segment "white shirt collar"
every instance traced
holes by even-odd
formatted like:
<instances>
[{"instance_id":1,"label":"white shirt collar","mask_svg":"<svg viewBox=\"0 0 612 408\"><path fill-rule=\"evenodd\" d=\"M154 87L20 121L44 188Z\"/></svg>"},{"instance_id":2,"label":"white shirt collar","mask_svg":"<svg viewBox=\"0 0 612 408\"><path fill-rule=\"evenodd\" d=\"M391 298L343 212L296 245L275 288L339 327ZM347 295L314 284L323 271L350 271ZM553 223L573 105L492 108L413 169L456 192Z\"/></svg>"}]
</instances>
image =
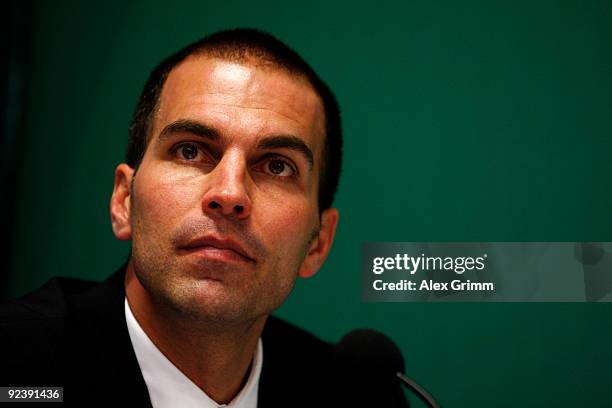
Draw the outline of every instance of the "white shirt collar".
<instances>
[{"instance_id":1,"label":"white shirt collar","mask_svg":"<svg viewBox=\"0 0 612 408\"><path fill-rule=\"evenodd\" d=\"M259 339L248 379L246 384L235 398L228 404L218 404L178 369L155 345L150 339L139 324L132 313L126 297L125 302L125 315L130 339L148 390L153 408L181 407L186 408L196 407L201 408L216 408L220 407L237 408L257 408L258 388L263 359L263 350L261 338Z\"/></svg>"}]
</instances>

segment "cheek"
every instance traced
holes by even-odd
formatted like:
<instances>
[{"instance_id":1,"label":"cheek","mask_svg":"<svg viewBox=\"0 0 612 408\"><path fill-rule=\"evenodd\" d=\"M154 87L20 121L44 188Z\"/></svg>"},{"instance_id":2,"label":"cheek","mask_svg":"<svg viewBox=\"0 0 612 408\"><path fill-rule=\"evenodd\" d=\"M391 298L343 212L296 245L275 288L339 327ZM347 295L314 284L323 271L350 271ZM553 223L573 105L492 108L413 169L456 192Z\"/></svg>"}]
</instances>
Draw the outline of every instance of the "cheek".
<instances>
[{"instance_id":1,"label":"cheek","mask_svg":"<svg viewBox=\"0 0 612 408\"><path fill-rule=\"evenodd\" d=\"M283 250L285 255L293 255L304 250L303 248L307 245L309 239L312 231L316 226L316 218L312 211L312 206L306 199L298 199L294 201L286 199L275 203L278 205L271 205L260 206L253 215L260 221L261 229L259 235L266 241L269 248L282 248L284 249L273 251L283 256Z\"/></svg>"},{"instance_id":2,"label":"cheek","mask_svg":"<svg viewBox=\"0 0 612 408\"><path fill-rule=\"evenodd\" d=\"M158 225L168 224L172 225L200 202L202 181L194 174L180 174L160 167L154 172L144 172L137 175L135 183L135 193L137 210L141 219L146 220Z\"/></svg>"}]
</instances>

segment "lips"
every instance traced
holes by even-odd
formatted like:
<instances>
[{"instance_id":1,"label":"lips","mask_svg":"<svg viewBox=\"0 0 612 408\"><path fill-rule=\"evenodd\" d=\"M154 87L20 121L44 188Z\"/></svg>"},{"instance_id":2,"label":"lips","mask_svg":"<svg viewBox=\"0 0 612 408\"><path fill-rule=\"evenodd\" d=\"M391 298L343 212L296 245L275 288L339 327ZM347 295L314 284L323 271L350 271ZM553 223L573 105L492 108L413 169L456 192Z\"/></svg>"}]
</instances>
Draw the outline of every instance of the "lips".
<instances>
[{"instance_id":1,"label":"lips","mask_svg":"<svg viewBox=\"0 0 612 408\"><path fill-rule=\"evenodd\" d=\"M254 262L255 260L253 256L243 246L233 239L227 238L220 238L212 236L205 236L190 241L179 249L192 253L198 253L205 257L216 258L223 260L243 260Z\"/></svg>"}]
</instances>

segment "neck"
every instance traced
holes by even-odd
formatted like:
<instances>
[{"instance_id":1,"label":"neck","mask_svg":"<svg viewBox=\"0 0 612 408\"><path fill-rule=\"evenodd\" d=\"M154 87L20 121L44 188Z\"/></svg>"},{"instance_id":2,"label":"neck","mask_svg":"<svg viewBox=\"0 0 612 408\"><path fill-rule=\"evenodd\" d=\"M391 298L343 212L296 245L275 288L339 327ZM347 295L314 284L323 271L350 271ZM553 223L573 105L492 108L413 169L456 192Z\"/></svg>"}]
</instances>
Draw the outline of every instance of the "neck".
<instances>
[{"instance_id":1,"label":"neck","mask_svg":"<svg viewBox=\"0 0 612 408\"><path fill-rule=\"evenodd\" d=\"M249 375L251 364L267 315L253 322L227 325L217 324L213 325L194 320L192 316L182 315L173 309L153 300L150 293L142 286L134 272L131 261L127 266L125 284L126 294L131 311L141 327L155 345L173 364L210 397L219 404L227 404L239 393Z\"/></svg>"}]
</instances>

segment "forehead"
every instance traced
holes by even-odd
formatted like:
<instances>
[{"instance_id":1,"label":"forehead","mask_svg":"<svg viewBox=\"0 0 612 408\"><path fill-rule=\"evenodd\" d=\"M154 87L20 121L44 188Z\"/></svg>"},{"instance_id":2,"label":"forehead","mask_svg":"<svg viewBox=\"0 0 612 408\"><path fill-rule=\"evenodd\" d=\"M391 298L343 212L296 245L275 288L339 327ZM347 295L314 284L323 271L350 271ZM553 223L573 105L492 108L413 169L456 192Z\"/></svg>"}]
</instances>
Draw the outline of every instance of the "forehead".
<instances>
[{"instance_id":1,"label":"forehead","mask_svg":"<svg viewBox=\"0 0 612 408\"><path fill-rule=\"evenodd\" d=\"M289 73L279 68L248 63L239 63L206 56L190 56L171 71L163 87L155 118L153 135L157 134L162 126L173 121L183 119L201 120L217 128L228 138L256 138L267 133L291 134L305 140L315 152L319 152L323 142L325 117L321 100L306 78Z\"/></svg>"}]
</instances>

